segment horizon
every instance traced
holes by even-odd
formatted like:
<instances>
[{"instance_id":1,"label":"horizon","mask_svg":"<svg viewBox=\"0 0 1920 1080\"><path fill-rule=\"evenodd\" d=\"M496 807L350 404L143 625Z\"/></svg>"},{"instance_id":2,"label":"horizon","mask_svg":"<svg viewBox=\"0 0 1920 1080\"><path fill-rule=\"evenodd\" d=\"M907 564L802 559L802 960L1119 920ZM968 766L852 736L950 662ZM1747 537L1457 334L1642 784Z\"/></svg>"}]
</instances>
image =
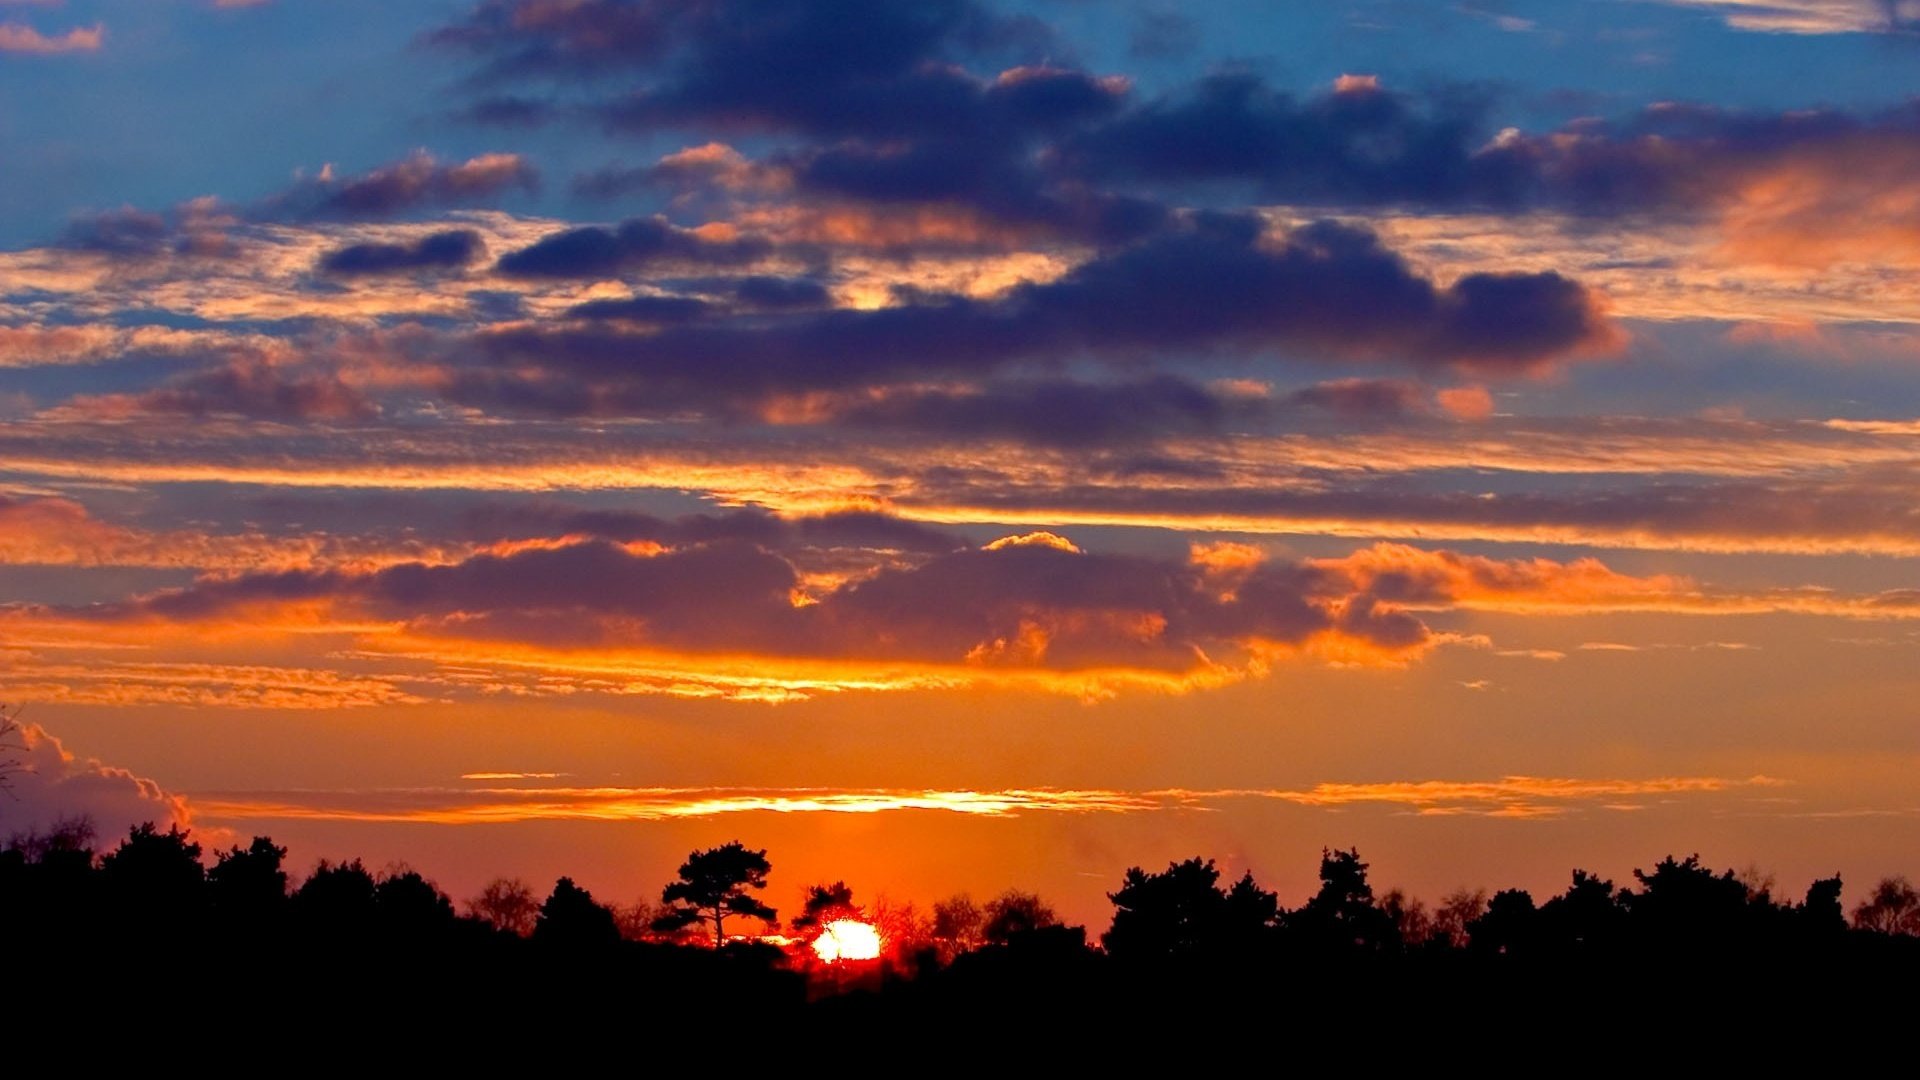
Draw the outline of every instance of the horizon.
<instances>
[{"instance_id":1,"label":"horizon","mask_svg":"<svg viewBox=\"0 0 1920 1080\"><path fill-rule=\"evenodd\" d=\"M1377 885L1435 901L1460 887L1556 894L1576 867L1622 883L1667 855L1773 877L1784 896L1839 873L1849 908L1884 877L1919 874L1920 426L1920 14L1876 0L1545 0L1097 5L1052 1L335 0L56 0L0 9L0 519L0 704L22 720L0 839L86 814L108 846L139 822L188 826L209 850L271 835L298 873L323 858L412 866L462 901L497 877L574 878L605 902L654 896L687 853L737 839L770 854L775 908L830 880L921 907L955 893L1036 892L1072 923L1101 924L1124 871L1204 856L1296 902L1322 849L1358 849Z\"/></svg>"}]
</instances>

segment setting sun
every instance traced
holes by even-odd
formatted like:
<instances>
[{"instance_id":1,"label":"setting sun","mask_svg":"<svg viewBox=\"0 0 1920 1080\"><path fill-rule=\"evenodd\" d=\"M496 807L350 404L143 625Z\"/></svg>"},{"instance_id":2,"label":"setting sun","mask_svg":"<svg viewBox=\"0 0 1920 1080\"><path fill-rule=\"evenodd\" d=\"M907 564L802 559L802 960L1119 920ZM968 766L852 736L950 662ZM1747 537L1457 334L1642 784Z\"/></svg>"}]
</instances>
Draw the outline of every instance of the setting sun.
<instances>
[{"instance_id":1,"label":"setting sun","mask_svg":"<svg viewBox=\"0 0 1920 1080\"><path fill-rule=\"evenodd\" d=\"M877 959L881 951L881 938L875 926L864 922L848 919L829 923L811 945L823 963Z\"/></svg>"}]
</instances>

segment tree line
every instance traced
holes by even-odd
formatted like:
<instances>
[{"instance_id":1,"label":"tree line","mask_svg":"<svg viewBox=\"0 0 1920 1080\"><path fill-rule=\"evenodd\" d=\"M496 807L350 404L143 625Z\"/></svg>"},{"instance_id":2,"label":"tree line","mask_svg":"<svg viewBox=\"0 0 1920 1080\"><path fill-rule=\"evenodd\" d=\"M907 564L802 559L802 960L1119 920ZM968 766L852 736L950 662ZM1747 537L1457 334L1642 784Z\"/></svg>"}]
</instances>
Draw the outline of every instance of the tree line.
<instances>
[{"instance_id":1,"label":"tree line","mask_svg":"<svg viewBox=\"0 0 1920 1080\"><path fill-rule=\"evenodd\" d=\"M499 878L461 904L414 869L322 860L297 881L287 868L286 849L266 837L208 853L187 831L142 825L103 851L84 820L39 832L12 837L0 852L0 927L7 927L6 970L57 979L159 969L186 986L252 979L332 1002L321 989L351 983L358 995L398 993L402 985L465 993L474 985L556 988L519 1009L601 1009L613 1000L666 1009L707 995L762 1015L878 1013L904 1024L1015 1001L1032 1008L1186 1009L1288 999L1296 1010L1330 1010L1344 996L1395 986L1414 994L1505 993L1542 978L1594 999L1658 970L1774 980L1791 971L1800 986L1889 978L1920 963L1920 896L1904 878L1884 879L1848 912L1837 876L1785 898L1765 876L1710 868L1695 857L1667 857L1620 884L1576 869L1563 890L1540 898L1520 889L1460 891L1429 905L1396 889L1377 893L1357 850L1324 850L1315 892L1291 908L1247 873L1228 881L1206 857L1125 871L1109 895L1113 916L1103 931L1065 924L1040 896L1013 890L981 903L961 894L921 908L882 901L863 906L843 881L807 886L788 921L767 901L768 855L737 842L691 854L654 902L608 905L566 876L541 893L519 879ZM875 926L885 950L876 960L828 970L806 945L841 919ZM401 980L368 985L370 971Z\"/></svg>"},{"instance_id":2,"label":"tree line","mask_svg":"<svg viewBox=\"0 0 1920 1080\"><path fill-rule=\"evenodd\" d=\"M755 940L739 920L755 920L763 931L792 930L776 940L799 942L838 919L878 926L894 963L951 962L960 955L1051 931L1086 939L1087 948L1124 961L1238 954L1280 944L1365 954L1463 953L1513 955L1614 947L1638 940L1760 947L1849 936L1920 937L1920 893L1903 877L1884 878L1849 913L1843 910L1839 877L1815 880L1799 900L1776 897L1774 880L1755 871L1711 870L1695 856L1665 858L1624 886L1575 869L1566 890L1538 901L1527 890L1460 890L1431 906L1397 888L1377 895L1357 850L1323 851L1318 890L1297 908L1286 908L1248 872L1226 884L1212 859L1195 857L1154 872L1131 867L1108 897L1114 908L1111 925L1094 940L1080 927L1064 927L1051 907L1037 895L1012 889L980 905L965 893L936 902L924 915L912 904L859 905L844 881L807 886L797 915L786 925L762 898L772 866L765 853L736 842L692 853L654 903L604 904L564 876L543 897L521 878L497 878L462 905L404 864L373 872L360 861L321 861L297 884L285 866L286 850L265 836L207 855L186 829L136 826L110 850L96 853L94 829L86 819L70 819L41 831L13 835L0 850L0 901L11 907L107 914L136 909L157 932L156 914L233 920L300 919L313 930L421 932L458 926L535 941L589 945L621 941L713 947Z\"/></svg>"}]
</instances>

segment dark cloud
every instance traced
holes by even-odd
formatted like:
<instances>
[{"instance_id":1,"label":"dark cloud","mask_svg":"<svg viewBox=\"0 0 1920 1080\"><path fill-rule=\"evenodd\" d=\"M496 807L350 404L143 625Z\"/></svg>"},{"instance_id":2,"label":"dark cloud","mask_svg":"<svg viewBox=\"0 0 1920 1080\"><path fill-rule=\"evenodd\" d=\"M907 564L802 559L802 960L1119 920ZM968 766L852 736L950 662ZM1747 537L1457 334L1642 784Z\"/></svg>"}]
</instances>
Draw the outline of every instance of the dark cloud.
<instances>
[{"instance_id":1,"label":"dark cloud","mask_svg":"<svg viewBox=\"0 0 1920 1080\"><path fill-rule=\"evenodd\" d=\"M470 230L450 230L435 233L410 242L398 243L367 243L352 245L326 253L319 262L319 269L325 273L340 276L356 276L458 269L478 261L486 252L479 234Z\"/></svg>"},{"instance_id":2,"label":"dark cloud","mask_svg":"<svg viewBox=\"0 0 1920 1080\"><path fill-rule=\"evenodd\" d=\"M873 511L848 510L815 515L780 516L761 509L748 508L667 518L624 510L592 510L558 504L502 504L475 508L462 516L464 534L482 540L559 536L584 536L626 543L646 541L672 546L740 541L790 555L808 548L855 548L873 551L896 551L923 555L949 552L963 545L960 539L942 530Z\"/></svg>"},{"instance_id":3,"label":"dark cloud","mask_svg":"<svg viewBox=\"0 0 1920 1080\"><path fill-rule=\"evenodd\" d=\"M1110 122L1076 133L1061 148L1073 172L1108 183L1240 180L1254 185L1266 197L1279 201L1348 205L1406 202L1453 204L1473 202L1511 203L1520 197L1525 172L1508 156L1478 157L1474 151L1487 137L1476 102L1445 99L1425 103L1366 84L1303 100L1277 90L1255 75L1217 74L1173 95L1142 104Z\"/></svg>"},{"instance_id":4,"label":"dark cloud","mask_svg":"<svg viewBox=\"0 0 1920 1080\"><path fill-rule=\"evenodd\" d=\"M1126 198L1057 182L1039 160L1048 141L1121 112L1130 93L1126 82L1051 63L1063 50L1032 20L1002 17L969 0L903 4L874 0L814 4L772 0L719 0L698 4L602 0L558 6L538 0L483 4L467 21L435 37L487 57L491 76L594 74L582 105L578 83L562 89L570 112L591 115L617 131L783 132L808 138L766 164L807 199L963 205L998 222L1107 243L1135 239L1164 215L1154 200ZM574 191L591 198L614 198L644 190L712 185L737 188L743 175L714 173L714 158L673 156L651 167L610 166L575 178Z\"/></svg>"},{"instance_id":5,"label":"dark cloud","mask_svg":"<svg viewBox=\"0 0 1920 1080\"><path fill-rule=\"evenodd\" d=\"M160 254L170 247L174 238L173 228L164 216L127 207L77 218L68 224L59 241L62 247L119 256L148 256Z\"/></svg>"},{"instance_id":6,"label":"dark cloud","mask_svg":"<svg viewBox=\"0 0 1920 1080\"><path fill-rule=\"evenodd\" d=\"M967 60L1036 58L1056 49L1045 29L1032 20L1005 18L969 0L928 0L908 5L882 0L793 3L782 0L720 0L691 4L668 0L589 0L562 5L540 0L488 0L461 22L432 35L432 41L481 56L489 79L531 74L566 77L628 75L627 93L600 106L601 115L616 126L730 128L801 131L814 134L895 136L929 131L929 125L979 131L1002 109L1017 118L1042 118L1063 106L1029 90L1013 92L1004 106L988 100L994 87L955 66Z\"/></svg>"},{"instance_id":7,"label":"dark cloud","mask_svg":"<svg viewBox=\"0 0 1920 1080\"><path fill-rule=\"evenodd\" d=\"M763 258L773 250L771 243L755 236L712 240L693 230L679 228L659 217L628 220L613 228L590 226L562 231L500 258L497 270L510 276L543 278L606 277L657 264L690 264L706 266L740 265Z\"/></svg>"},{"instance_id":8,"label":"dark cloud","mask_svg":"<svg viewBox=\"0 0 1920 1080\"><path fill-rule=\"evenodd\" d=\"M233 416L277 421L343 421L369 419L380 411L367 395L330 374L299 374L261 363L239 362L193 373L156 388L135 393L78 398L70 406L83 414L106 416L137 414L195 417Z\"/></svg>"},{"instance_id":9,"label":"dark cloud","mask_svg":"<svg viewBox=\"0 0 1920 1080\"><path fill-rule=\"evenodd\" d=\"M1418 648L1430 640L1426 627L1407 613L1384 608L1370 594L1354 594L1347 578L1310 564L1244 563L1222 572L1202 562L1081 553L1056 537L1042 535L941 554L912 566L885 568L798 605L793 600L802 582L792 563L763 548L729 539L645 555L603 540L477 556L452 565L403 564L367 573L298 571L209 580L122 606L87 609L95 619L143 615L187 622L323 599L342 605L344 616L402 620L424 633L549 645L647 647L737 655L741 652L1072 669L1125 665L1181 672L1235 649L1302 644L1321 634L1340 634L1388 652Z\"/></svg>"},{"instance_id":10,"label":"dark cloud","mask_svg":"<svg viewBox=\"0 0 1920 1080\"><path fill-rule=\"evenodd\" d=\"M422 209L487 205L514 191L530 192L538 188L539 176L533 165L517 153L483 154L463 162L442 162L422 150L400 161L345 178L334 177L330 169L258 204L253 213L267 219L300 218L359 220L389 218Z\"/></svg>"},{"instance_id":11,"label":"dark cloud","mask_svg":"<svg viewBox=\"0 0 1920 1080\"><path fill-rule=\"evenodd\" d=\"M1368 77L1344 77L1325 93L1299 96L1245 70L1216 73L1143 101L1117 80L1049 61L1062 51L1031 23L996 16L970 0L909 4L862 0L823 4L744 0L684 4L658 0L498 0L437 37L479 54L494 79L531 74L565 77L568 109L619 129L775 132L799 138L767 158L804 198L964 206L994 221L1102 244L1127 243L1153 227L1156 207L1248 199L1331 208L1399 207L1517 212L1547 209L1595 217L1691 213L1720 206L1755 177L1859 140L1901 155L1920 153L1920 105L1869 116L1825 108L1766 114L1664 103L1617 122L1583 120L1555 132L1500 130L1484 88L1435 86L1408 95ZM578 179L579 190L604 197L697 179L664 165L603 170ZM1149 14L1136 33L1136 52L1175 54L1190 44L1190 27L1177 16Z\"/></svg>"},{"instance_id":12,"label":"dark cloud","mask_svg":"<svg viewBox=\"0 0 1920 1080\"><path fill-rule=\"evenodd\" d=\"M170 256L193 258L216 258L232 253L226 230L236 222L214 199L199 199L183 203L163 212L149 212L129 206L75 217L70 221L56 242L62 248L107 256L120 260L138 261Z\"/></svg>"},{"instance_id":13,"label":"dark cloud","mask_svg":"<svg viewBox=\"0 0 1920 1080\"><path fill-rule=\"evenodd\" d=\"M695 297L648 295L638 295L624 299L605 299L586 302L569 309L569 315L579 318L610 320L658 325L688 322L701 318L712 310L713 305Z\"/></svg>"},{"instance_id":14,"label":"dark cloud","mask_svg":"<svg viewBox=\"0 0 1920 1080\"><path fill-rule=\"evenodd\" d=\"M1252 74L1221 74L1078 131L1060 144L1060 170L1094 184L1243 181L1263 200L1309 205L1369 207L1388 205L1509 211L1548 209L1595 217L1643 214L1685 214L1720 206L1748 183L1782 167L1862 143L1899 155L1920 151L1920 106L1909 105L1872 116L1824 109L1761 113L1685 104L1660 104L1620 121L1583 120L1553 132L1496 131L1487 121L1486 101L1468 92L1435 90L1420 98L1356 79L1329 93L1303 99L1280 91Z\"/></svg>"},{"instance_id":15,"label":"dark cloud","mask_svg":"<svg viewBox=\"0 0 1920 1080\"><path fill-rule=\"evenodd\" d=\"M1105 191L1077 182L1060 180L1017 143L994 138L976 140L931 136L913 142L893 144L844 143L782 155L774 164L791 180L800 199L878 207L929 206L963 211L1007 231L1107 245L1130 242L1165 226L1172 212L1157 199Z\"/></svg>"},{"instance_id":16,"label":"dark cloud","mask_svg":"<svg viewBox=\"0 0 1920 1080\"><path fill-rule=\"evenodd\" d=\"M968 440L1003 439L1059 447L1113 446L1176 435L1225 433L1233 423L1255 424L1270 414L1270 404L1260 398L1220 391L1169 375L1119 383L1095 383L1065 380L1031 380L989 384L978 389L946 390L916 388L877 396L857 394L845 408L833 413L833 422L841 426L904 430L936 437Z\"/></svg>"},{"instance_id":17,"label":"dark cloud","mask_svg":"<svg viewBox=\"0 0 1920 1080\"><path fill-rule=\"evenodd\" d=\"M828 307L832 298L825 285L810 279L755 275L739 279L732 283L733 295L739 303L755 308L771 310L802 309Z\"/></svg>"},{"instance_id":18,"label":"dark cloud","mask_svg":"<svg viewBox=\"0 0 1920 1080\"><path fill-rule=\"evenodd\" d=\"M876 310L837 310L745 323L701 323L637 336L608 329L520 327L464 339L447 369L444 393L459 402L493 409L562 415L634 415L695 408L731 409L787 394L932 380L977 379L1014 368L1047 370L1086 356L1118 364L1235 352L1244 356L1291 352L1329 359L1518 371L1612 344L1614 333L1591 293L1559 274L1471 274L1443 287L1420 275L1365 230L1324 222L1271 238L1252 216L1203 214L1147 241L1097 257L1052 282L1024 284L993 300L938 296ZM520 255L551 270L620 263L603 251L617 240L601 229L592 241L541 244ZM693 244L665 227L648 232Z\"/></svg>"}]
</instances>

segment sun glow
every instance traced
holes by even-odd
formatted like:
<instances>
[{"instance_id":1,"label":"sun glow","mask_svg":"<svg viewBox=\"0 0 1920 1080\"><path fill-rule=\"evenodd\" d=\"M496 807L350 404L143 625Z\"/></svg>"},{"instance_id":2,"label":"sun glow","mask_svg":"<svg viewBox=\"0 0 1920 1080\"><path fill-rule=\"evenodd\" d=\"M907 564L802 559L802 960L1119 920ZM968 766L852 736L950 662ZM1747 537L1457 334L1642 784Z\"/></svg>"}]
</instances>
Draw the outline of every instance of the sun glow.
<instances>
[{"instance_id":1,"label":"sun glow","mask_svg":"<svg viewBox=\"0 0 1920 1080\"><path fill-rule=\"evenodd\" d=\"M815 953L824 963L878 959L881 951L881 940L878 931L873 925L856 920L846 919L828 923L812 944Z\"/></svg>"}]
</instances>

